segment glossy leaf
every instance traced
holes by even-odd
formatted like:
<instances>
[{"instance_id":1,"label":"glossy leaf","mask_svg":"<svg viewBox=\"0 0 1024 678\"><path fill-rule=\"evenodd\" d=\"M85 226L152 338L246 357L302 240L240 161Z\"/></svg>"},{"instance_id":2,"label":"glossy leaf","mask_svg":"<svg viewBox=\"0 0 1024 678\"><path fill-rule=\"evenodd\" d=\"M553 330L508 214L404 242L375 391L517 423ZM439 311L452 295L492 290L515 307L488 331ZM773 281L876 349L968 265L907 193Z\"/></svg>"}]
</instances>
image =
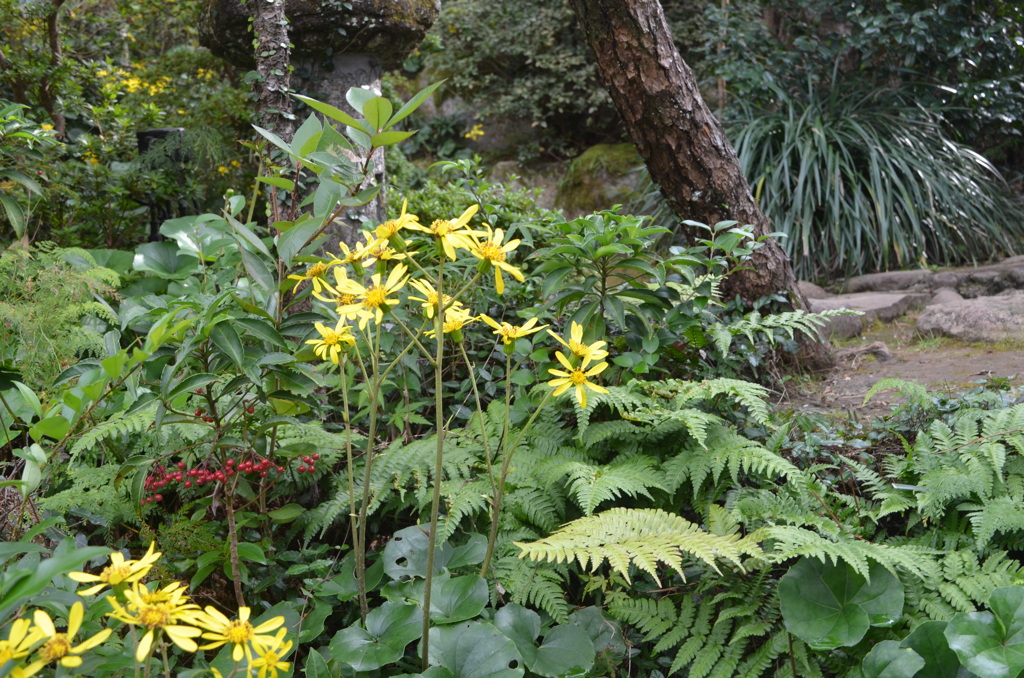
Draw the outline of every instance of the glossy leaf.
<instances>
[{"instance_id":1,"label":"glossy leaf","mask_svg":"<svg viewBox=\"0 0 1024 678\"><path fill-rule=\"evenodd\" d=\"M863 638L869 627L890 625L902 616L904 593L900 580L873 561L869 569L870 583L846 563L826 564L814 558L804 557L781 578L778 587L782 612L786 628L814 649L823 650L855 645Z\"/></svg>"},{"instance_id":2,"label":"glossy leaf","mask_svg":"<svg viewBox=\"0 0 1024 678\"><path fill-rule=\"evenodd\" d=\"M913 650L908 648L902 648L899 642L892 640L887 640L875 645L864 659L861 668L863 678L913 678L925 664L924 659Z\"/></svg>"},{"instance_id":3,"label":"glossy leaf","mask_svg":"<svg viewBox=\"0 0 1024 678\"><path fill-rule=\"evenodd\" d=\"M1024 671L1024 587L1005 587L995 589L992 593L989 602L992 612L959 613L950 620L944 632L949 646L957 655L963 666L981 678L1014 678Z\"/></svg>"},{"instance_id":4,"label":"glossy leaf","mask_svg":"<svg viewBox=\"0 0 1024 678\"><path fill-rule=\"evenodd\" d=\"M929 621L920 625L902 641L901 646L914 650L925 662L921 675L930 678L967 678L968 674L967 670L962 667L956 653L950 648L943 631L948 626L946 621Z\"/></svg>"},{"instance_id":5,"label":"glossy leaf","mask_svg":"<svg viewBox=\"0 0 1024 678\"><path fill-rule=\"evenodd\" d=\"M455 678L521 678L525 672L522 666L522 658L514 643L491 624L476 622L464 622L456 625L438 628L431 631L431 641L429 647L429 663L450 669Z\"/></svg>"}]
</instances>

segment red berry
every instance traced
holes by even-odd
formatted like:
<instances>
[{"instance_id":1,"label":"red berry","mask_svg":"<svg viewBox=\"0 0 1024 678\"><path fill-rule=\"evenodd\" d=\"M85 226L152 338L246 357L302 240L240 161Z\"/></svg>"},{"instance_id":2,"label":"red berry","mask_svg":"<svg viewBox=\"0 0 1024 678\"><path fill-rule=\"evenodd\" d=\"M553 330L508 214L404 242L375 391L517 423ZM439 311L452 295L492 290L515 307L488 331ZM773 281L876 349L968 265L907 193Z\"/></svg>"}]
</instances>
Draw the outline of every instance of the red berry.
<instances>
[{"instance_id":1,"label":"red berry","mask_svg":"<svg viewBox=\"0 0 1024 678\"><path fill-rule=\"evenodd\" d=\"M310 473L314 473L315 471L316 470L314 465L310 465L307 470Z\"/></svg>"},{"instance_id":2,"label":"red berry","mask_svg":"<svg viewBox=\"0 0 1024 678\"><path fill-rule=\"evenodd\" d=\"M255 410L254 406L251 405L247 407L247 411L249 414L253 414Z\"/></svg>"},{"instance_id":3,"label":"red berry","mask_svg":"<svg viewBox=\"0 0 1024 678\"><path fill-rule=\"evenodd\" d=\"M298 470L299 473L302 473L306 471L306 466L304 465L300 465L297 470Z\"/></svg>"},{"instance_id":4,"label":"red berry","mask_svg":"<svg viewBox=\"0 0 1024 678\"><path fill-rule=\"evenodd\" d=\"M275 470L276 470L277 473L281 473L284 471L283 467L279 466L277 466Z\"/></svg>"},{"instance_id":5,"label":"red berry","mask_svg":"<svg viewBox=\"0 0 1024 678\"><path fill-rule=\"evenodd\" d=\"M260 477L266 477L268 473L266 470L260 472Z\"/></svg>"},{"instance_id":6,"label":"red berry","mask_svg":"<svg viewBox=\"0 0 1024 678\"><path fill-rule=\"evenodd\" d=\"M186 467L186 465L184 461L180 461L179 463L178 461L177 467L180 469L185 469Z\"/></svg>"},{"instance_id":7,"label":"red berry","mask_svg":"<svg viewBox=\"0 0 1024 678\"><path fill-rule=\"evenodd\" d=\"M225 464L228 466L232 466L235 464L235 460L232 458L230 458L226 460Z\"/></svg>"},{"instance_id":8,"label":"red berry","mask_svg":"<svg viewBox=\"0 0 1024 678\"><path fill-rule=\"evenodd\" d=\"M195 412L195 416L200 416L203 414L203 410L201 409L196 409Z\"/></svg>"},{"instance_id":9,"label":"red berry","mask_svg":"<svg viewBox=\"0 0 1024 678\"><path fill-rule=\"evenodd\" d=\"M162 494L157 494L152 498L156 501L161 501L164 499L163 498Z\"/></svg>"},{"instance_id":10,"label":"red berry","mask_svg":"<svg viewBox=\"0 0 1024 678\"><path fill-rule=\"evenodd\" d=\"M314 461L318 461L320 459L320 455L318 453L314 453L312 456L312 458Z\"/></svg>"},{"instance_id":11,"label":"red berry","mask_svg":"<svg viewBox=\"0 0 1024 678\"><path fill-rule=\"evenodd\" d=\"M189 488L192 486L192 482L190 481L185 481L184 483L184 487Z\"/></svg>"}]
</instances>

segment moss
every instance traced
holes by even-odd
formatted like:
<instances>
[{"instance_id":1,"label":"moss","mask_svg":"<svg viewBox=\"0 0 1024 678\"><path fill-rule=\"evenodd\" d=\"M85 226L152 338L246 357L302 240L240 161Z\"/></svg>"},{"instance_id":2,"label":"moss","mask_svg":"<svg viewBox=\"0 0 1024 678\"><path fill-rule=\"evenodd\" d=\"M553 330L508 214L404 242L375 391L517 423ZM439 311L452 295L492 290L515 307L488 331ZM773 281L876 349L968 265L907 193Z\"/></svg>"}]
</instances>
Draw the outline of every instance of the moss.
<instances>
[{"instance_id":1,"label":"moss","mask_svg":"<svg viewBox=\"0 0 1024 678\"><path fill-rule=\"evenodd\" d=\"M556 204L569 211L588 212L609 207L613 204L624 202L632 192L631 182L623 180L625 176L643 162L633 144L623 143L619 144L598 144L588 149L570 164L563 179L559 183Z\"/></svg>"}]
</instances>

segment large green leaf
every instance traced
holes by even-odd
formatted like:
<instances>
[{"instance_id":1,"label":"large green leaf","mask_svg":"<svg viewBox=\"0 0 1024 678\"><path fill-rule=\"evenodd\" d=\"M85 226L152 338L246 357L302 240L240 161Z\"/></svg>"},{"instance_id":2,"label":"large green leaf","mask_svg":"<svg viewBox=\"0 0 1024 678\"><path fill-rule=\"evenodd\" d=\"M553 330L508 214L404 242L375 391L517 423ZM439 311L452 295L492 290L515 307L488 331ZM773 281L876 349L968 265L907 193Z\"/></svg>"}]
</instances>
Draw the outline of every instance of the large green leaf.
<instances>
[{"instance_id":1,"label":"large green leaf","mask_svg":"<svg viewBox=\"0 0 1024 678\"><path fill-rule=\"evenodd\" d=\"M861 666L863 678L913 678L925 664L925 660L913 650L908 648L902 648L898 641L888 640L875 645L864 659Z\"/></svg>"},{"instance_id":2,"label":"large green leaf","mask_svg":"<svg viewBox=\"0 0 1024 678\"><path fill-rule=\"evenodd\" d=\"M451 671L455 678L521 678L525 672L522 666L522 658L514 643L491 624L476 622L464 622L456 625L438 628L431 631L428 657L430 664L441 666Z\"/></svg>"},{"instance_id":3,"label":"large green leaf","mask_svg":"<svg viewBox=\"0 0 1024 678\"><path fill-rule=\"evenodd\" d=\"M914 650L925 662L920 676L930 678L968 678L969 672L962 667L956 654L949 646L944 633L948 623L944 621L929 621L920 625L902 641L901 646Z\"/></svg>"},{"instance_id":4,"label":"large green leaf","mask_svg":"<svg viewBox=\"0 0 1024 678\"><path fill-rule=\"evenodd\" d=\"M421 616L418 606L389 601L367 614L366 629L354 626L339 631L330 642L330 650L333 657L359 671L375 670L386 664L392 663L403 657L407 644L420 638L422 631Z\"/></svg>"},{"instance_id":5,"label":"large green leaf","mask_svg":"<svg viewBox=\"0 0 1024 678\"><path fill-rule=\"evenodd\" d=\"M963 665L980 678L1016 678L1024 669L1024 587L1004 587L993 590L989 602L992 612L959 613L950 620L944 632L949 646L957 655Z\"/></svg>"},{"instance_id":6,"label":"large green leaf","mask_svg":"<svg viewBox=\"0 0 1024 678\"><path fill-rule=\"evenodd\" d=\"M899 580L879 564L872 562L869 569L870 583L845 563L832 564L805 557L793 566L781 579L778 587L782 612L786 628L814 649L823 650L856 645L871 626L889 626L901 617L904 600L904 592Z\"/></svg>"},{"instance_id":7,"label":"large green leaf","mask_svg":"<svg viewBox=\"0 0 1024 678\"><path fill-rule=\"evenodd\" d=\"M486 581L481 577L473 575L452 578L436 577L433 581L431 599L431 620L437 623L452 623L474 618L482 612L489 600L489 593Z\"/></svg>"},{"instance_id":8,"label":"large green leaf","mask_svg":"<svg viewBox=\"0 0 1024 678\"><path fill-rule=\"evenodd\" d=\"M179 256L179 247L174 243L165 241L148 243L137 248L133 263L135 270L149 272L166 279L179 279L187 277L198 271L199 260L193 257Z\"/></svg>"},{"instance_id":9,"label":"large green leaf","mask_svg":"<svg viewBox=\"0 0 1024 678\"><path fill-rule=\"evenodd\" d=\"M495 616L495 626L514 642L522 657L527 668L533 673L552 678L570 673L584 673L592 666L595 656L594 644L585 628L571 624L556 626L548 631L539 646L536 641L541 631L541 622L539 614L513 603L501 608Z\"/></svg>"}]
</instances>

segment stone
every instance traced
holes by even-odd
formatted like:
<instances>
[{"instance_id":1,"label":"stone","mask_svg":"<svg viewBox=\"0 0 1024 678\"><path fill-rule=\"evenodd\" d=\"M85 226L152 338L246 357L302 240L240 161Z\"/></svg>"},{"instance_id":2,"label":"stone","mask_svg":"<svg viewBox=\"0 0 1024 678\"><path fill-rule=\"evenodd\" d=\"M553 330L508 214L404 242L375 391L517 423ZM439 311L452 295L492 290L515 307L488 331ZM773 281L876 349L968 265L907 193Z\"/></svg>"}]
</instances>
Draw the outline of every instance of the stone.
<instances>
[{"instance_id":1,"label":"stone","mask_svg":"<svg viewBox=\"0 0 1024 678\"><path fill-rule=\"evenodd\" d=\"M555 206L563 211L567 219L574 219L582 215L608 209L615 204L622 204L629 200L639 185L640 173L633 171L644 163L632 143L618 144L599 144L589 148L572 162L559 184L555 202Z\"/></svg>"},{"instance_id":2,"label":"stone","mask_svg":"<svg viewBox=\"0 0 1024 678\"><path fill-rule=\"evenodd\" d=\"M809 281L797 281L797 287L806 299L824 299L830 297L829 293L819 286Z\"/></svg>"},{"instance_id":3,"label":"stone","mask_svg":"<svg viewBox=\"0 0 1024 678\"><path fill-rule=\"evenodd\" d=\"M846 339L859 335L863 329L877 321L891 321L904 315L909 311L921 308L932 298L929 294L872 292L837 295L822 299L808 299L809 311L818 312L843 308L862 312L861 316L847 315L831 317L823 330L825 334L840 339Z\"/></svg>"},{"instance_id":4,"label":"stone","mask_svg":"<svg viewBox=\"0 0 1024 678\"><path fill-rule=\"evenodd\" d=\"M843 286L843 293L850 294L869 292L884 292L900 290L926 289L930 287L930 280L933 274L930 270L919 270L882 272L853 277L846 281Z\"/></svg>"},{"instance_id":5,"label":"stone","mask_svg":"<svg viewBox=\"0 0 1024 678\"><path fill-rule=\"evenodd\" d=\"M917 319L918 332L936 334L969 342L994 343L1004 341L1024 341L1024 292L1014 291L999 296L983 297L929 306Z\"/></svg>"},{"instance_id":6,"label":"stone","mask_svg":"<svg viewBox=\"0 0 1024 678\"><path fill-rule=\"evenodd\" d=\"M929 305L942 304L960 301L964 299L956 290L950 287L944 287L937 290L928 304Z\"/></svg>"}]
</instances>

